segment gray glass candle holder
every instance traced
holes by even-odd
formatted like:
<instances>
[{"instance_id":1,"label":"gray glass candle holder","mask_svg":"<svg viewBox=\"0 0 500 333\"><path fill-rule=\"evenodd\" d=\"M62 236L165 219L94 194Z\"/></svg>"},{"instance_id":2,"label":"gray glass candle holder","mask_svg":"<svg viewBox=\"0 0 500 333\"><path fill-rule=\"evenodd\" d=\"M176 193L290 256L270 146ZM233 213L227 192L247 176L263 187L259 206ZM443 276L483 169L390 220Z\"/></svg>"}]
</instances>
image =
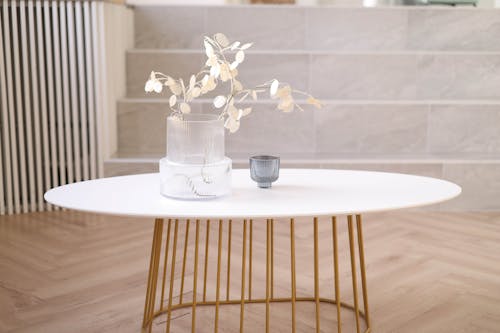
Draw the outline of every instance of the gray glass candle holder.
<instances>
[{"instance_id":1,"label":"gray glass candle holder","mask_svg":"<svg viewBox=\"0 0 500 333\"><path fill-rule=\"evenodd\" d=\"M263 155L258 156L254 156L249 159L250 165L250 170L251 178L257 183L259 188L271 188L273 182L277 180L279 176L280 161L279 157Z\"/></svg>"}]
</instances>

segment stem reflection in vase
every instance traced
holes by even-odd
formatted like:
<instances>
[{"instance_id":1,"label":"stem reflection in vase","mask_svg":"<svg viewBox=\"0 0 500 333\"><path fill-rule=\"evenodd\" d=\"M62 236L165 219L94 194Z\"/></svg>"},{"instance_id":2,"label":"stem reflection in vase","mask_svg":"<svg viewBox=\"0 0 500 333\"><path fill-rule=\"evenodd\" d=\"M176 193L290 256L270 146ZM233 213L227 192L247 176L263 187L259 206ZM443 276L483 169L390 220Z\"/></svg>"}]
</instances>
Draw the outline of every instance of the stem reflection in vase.
<instances>
[{"instance_id":1,"label":"stem reflection in vase","mask_svg":"<svg viewBox=\"0 0 500 333\"><path fill-rule=\"evenodd\" d=\"M229 194L231 187L231 160L224 156L224 121L216 115L202 114L188 114L181 117L171 116L167 118L167 156L160 161L161 193L165 196L182 199L197 199L212 198Z\"/></svg>"}]
</instances>

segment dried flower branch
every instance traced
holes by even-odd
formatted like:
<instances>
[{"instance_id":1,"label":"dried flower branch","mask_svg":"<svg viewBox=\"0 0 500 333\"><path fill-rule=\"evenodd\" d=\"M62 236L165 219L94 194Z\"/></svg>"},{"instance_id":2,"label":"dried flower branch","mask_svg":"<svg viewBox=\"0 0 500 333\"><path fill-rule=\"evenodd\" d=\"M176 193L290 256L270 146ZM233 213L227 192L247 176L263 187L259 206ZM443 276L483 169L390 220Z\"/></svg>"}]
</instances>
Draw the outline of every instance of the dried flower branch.
<instances>
[{"instance_id":1,"label":"dried flower branch","mask_svg":"<svg viewBox=\"0 0 500 333\"><path fill-rule=\"evenodd\" d=\"M294 101L293 93L307 96L307 103L321 109L322 103L308 93L293 89L290 85L274 79L249 89L245 89L242 84L237 78L238 74L238 68L245 59L245 51L251 47L253 43L242 44L238 41L231 43L225 35L220 32L211 37L204 36L204 46L207 59L203 68L196 74L191 75L187 87L182 78L176 79L159 72L152 71L148 80L145 85L145 92L161 93L164 87L168 87L172 94L169 99L169 105L172 111L172 115L180 117L191 112L190 102L194 99L206 94L216 88L220 82L229 82L231 91L226 95L218 95L213 100L213 106L217 109L221 109L219 117L225 120L224 126L232 133L236 132L239 128L241 118L251 113L251 107L241 108L237 106L251 96L253 100L258 100L258 95L269 91L271 99L279 99L277 109L286 112L292 112L296 106L300 111L304 111L302 107ZM229 62L229 52L234 55L234 60Z\"/></svg>"}]
</instances>

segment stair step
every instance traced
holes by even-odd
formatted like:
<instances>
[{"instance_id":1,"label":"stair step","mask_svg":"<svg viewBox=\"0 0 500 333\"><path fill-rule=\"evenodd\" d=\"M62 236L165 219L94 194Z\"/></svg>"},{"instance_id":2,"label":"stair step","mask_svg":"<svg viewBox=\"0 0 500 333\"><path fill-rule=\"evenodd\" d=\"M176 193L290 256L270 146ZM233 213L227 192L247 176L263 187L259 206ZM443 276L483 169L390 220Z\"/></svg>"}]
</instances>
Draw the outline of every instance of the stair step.
<instances>
[{"instance_id":1,"label":"stair step","mask_svg":"<svg viewBox=\"0 0 500 333\"><path fill-rule=\"evenodd\" d=\"M428 52L366 52L334 53L281 52L268 51L264 52L249 52L244 62L239 68L239 78L245 87L251 87L274 78L290 84L296 89L309 92L321 99L363 100L441 100L500 99L500 52L440 52L436 53ZM186 82L190 75L199 71L204 64L206 57L202 51L184 50L146 50L135 49L127 51L127 98L158 98L157 93L144 93L144 84L152 70L159 71L174 77L182 77ZM168 90L161 96L169 96Z\"/></svg>"},{"instance_id":2,"label":"stair step","mask_svg":"<svg viewBox=\"0 0 500 333\"><path fill-rule=\"evenodd\" d=\"M364 104L359 102L347 103L328 101L320 111L309 106L304 112L283 113L275 109L276 104L270 101L261 101L252 105L253 112L242 120L240 130L233 134L226 134L226 151L231 153L255 154L264 152L271 154L382 154L404 155L447 154L500 154L500 133L497 128L500 123L500 101L484 103L469 101L464 105L460 101L444 103L371 103ZM143 99L125 99L118 102L118 146L121 153L135 156L143 154L162 155L166 150L166 117L169 113L168 101L164 99L153 100ZM193 112L214 112L210 100L199 100L192 104Z\"/></svg>"},{"instance_id":3,"label":"stair step","mask_svg":"<svg viewBox=\"0 0 500 333\"><path fill-rule=\"evenodd\" d=\"M230 40L239 40L243 42L255 42L254 49L290 49L351 51L370 50L455 50L500 51L500 43L491 43L500 40L499 19L497 11L489 9L455 8L395 7L383 8L352 8L328 6L314 7L288 6L167 6L142 6L138 2L134 8L135 22L135 47L140 48L184 48L195 49L200 47L203 35L226 31Z\"/></svg>"}]
</instances>

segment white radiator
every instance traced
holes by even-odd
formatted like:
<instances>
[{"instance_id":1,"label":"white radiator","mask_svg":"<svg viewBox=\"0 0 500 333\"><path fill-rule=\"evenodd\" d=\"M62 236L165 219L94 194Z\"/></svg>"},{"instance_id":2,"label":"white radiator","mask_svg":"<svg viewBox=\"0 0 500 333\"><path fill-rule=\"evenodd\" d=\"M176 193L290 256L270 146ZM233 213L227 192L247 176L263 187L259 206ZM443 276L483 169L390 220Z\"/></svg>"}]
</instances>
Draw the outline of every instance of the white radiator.
<instances>
[{"instance_id":1,"label":"white radiator","mask_svg":"<svg viewBox=\"0 0 500 333\"><path fill-rule=\"evenodd\" d=\"M1 0L0 23L0 143L0 214L40 211L52 208L43 200L43 193L50 188L60 185L99 177L102 173L100 122L103 102L102 87L102 56L103 40L101 32L103 25L103 3L92 1L45 1L41 0L19 1Z\"/></svg>"}]
</instances>

